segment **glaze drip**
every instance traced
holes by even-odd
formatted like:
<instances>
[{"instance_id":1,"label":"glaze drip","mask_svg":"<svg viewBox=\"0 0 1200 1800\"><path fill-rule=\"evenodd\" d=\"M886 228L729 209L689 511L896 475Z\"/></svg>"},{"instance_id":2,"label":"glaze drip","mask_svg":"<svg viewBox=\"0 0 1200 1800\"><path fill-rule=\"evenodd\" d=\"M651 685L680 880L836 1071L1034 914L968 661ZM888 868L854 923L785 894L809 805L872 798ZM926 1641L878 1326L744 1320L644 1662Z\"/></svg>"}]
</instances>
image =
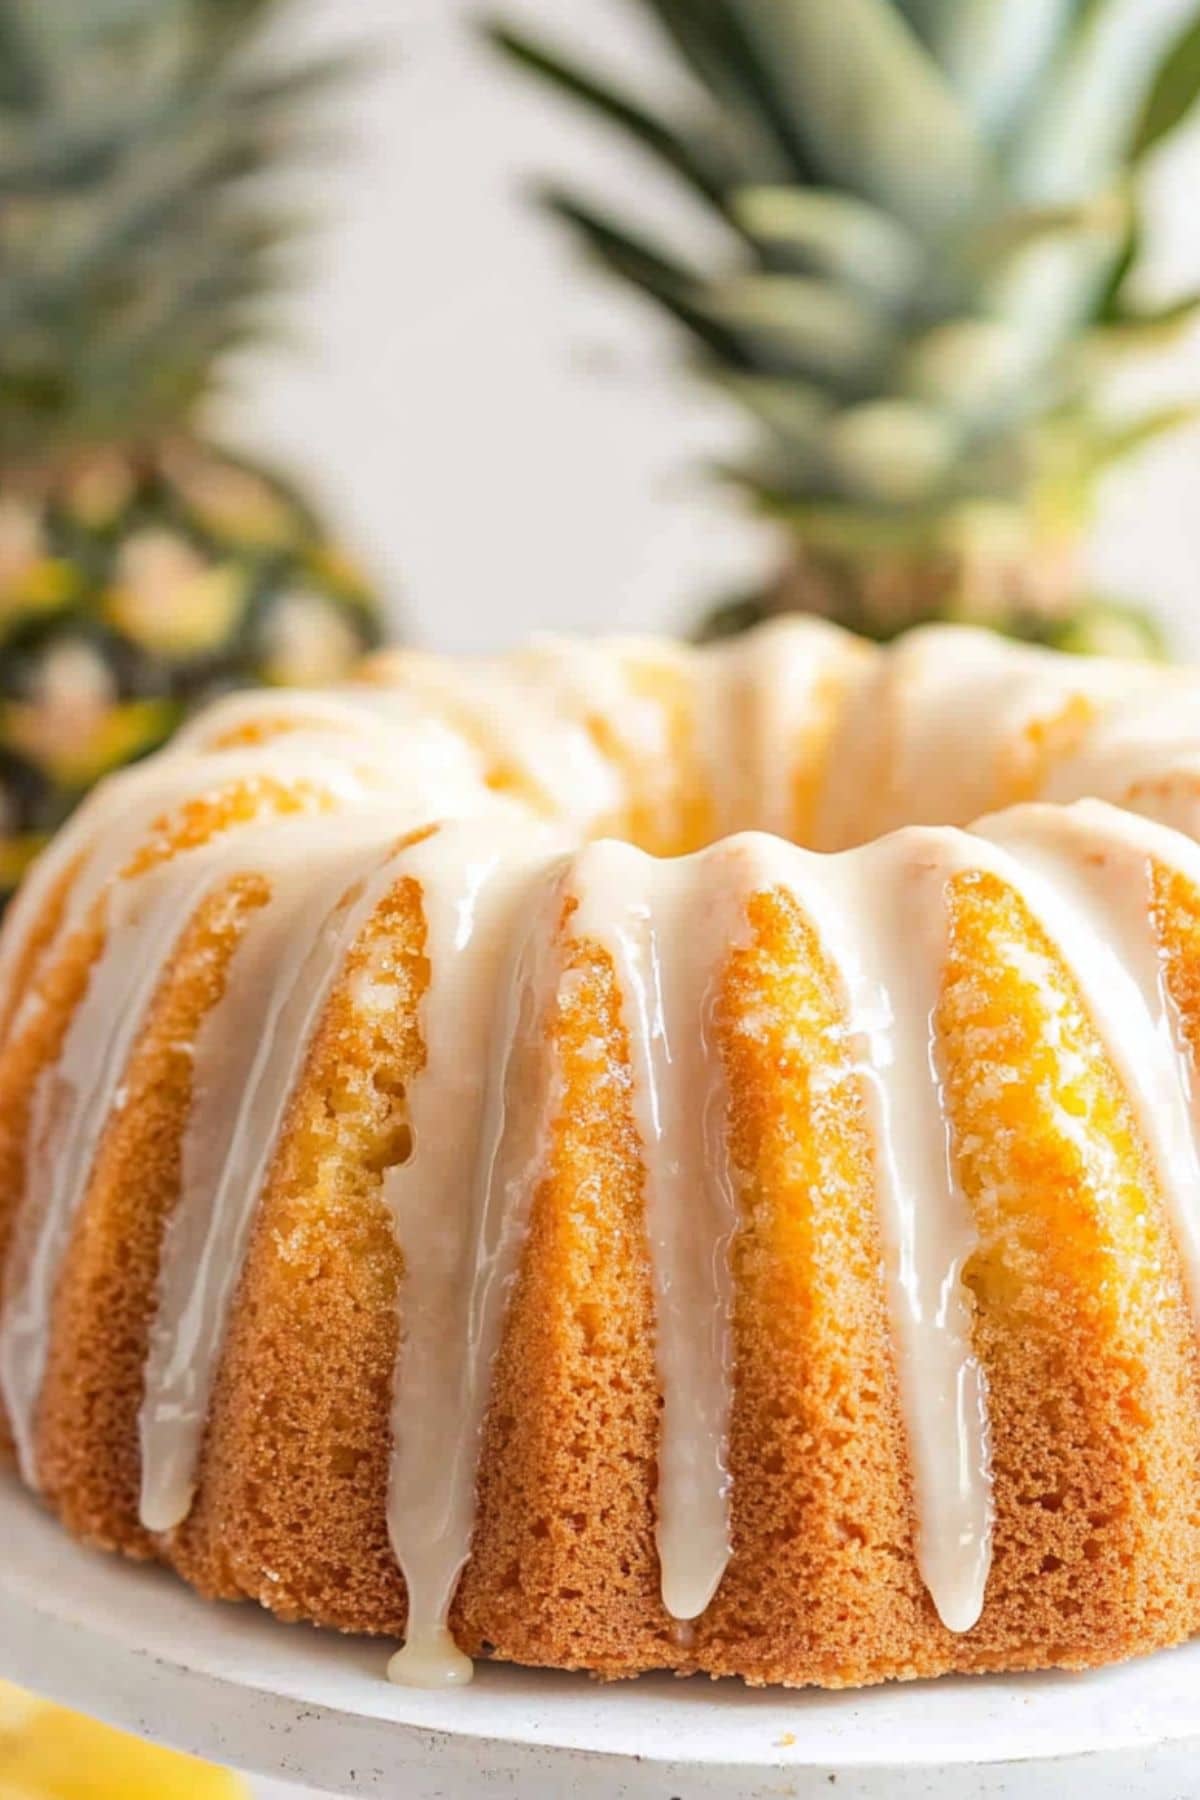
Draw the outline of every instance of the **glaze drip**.
<instances>
[{"instance_id":1,"label":"glaze drip","mask_svg":"<svg viewBox=\"0 0 1200 1800\"><path fill-rule=\"evenodd\" d=\"M656 1355L663 1398L656 1531L664 1606L677 1620L693 1620L704 1611L720 1583L731 1552L726 1451L732 1392L732 1287L730 1251L738 1216L727 1146L727 1097L716 1039L715 1004L723 964L746 927L747 873L737 839L702 858L707 905L701 914L696 907L698 860L655 861L620 843L601 842L580 853L570 883L579 900L572 932L608 951L616 973L632 1060L634 1109L646 1165L646 1222L656 1302Z\"/></svg>"},{"instance_id":2,"label":"glaze drip","mask_svg":"<svg viewBox=\"0 0 1200 1800\"><path fill-rule=\"evenodd\" d=\"M408 1095L413 1154L385 1176L385 1192L404 1259L401 1299L402 1338L392 1410L393 1451L388 1504L389 1534L408 1587L409 1615L406 1642L389 1665L392 1678L427 1687L469 1680L470 1663L455 1651L446 1625L456 1585L470 1550L478 1457L493 1364L552 1120L554 1088L540 1033L557 982L557 881L545 857L513 856L513 841L476 830L439 834L410 857L409 870L421 884L431 976L420 1014L427 1059Z\"/></svg>"},{"instance_id":3,"label":"glaze drip","mask_svg":"<svg viewBox=\"0 0 1200 1800\"><path fill-rule=\"evenodd\" d=\"M0 1339L0 1382L24 1480L37 1487L33 1421L47 1358L49 1322L57 1276L107 1120L122 1104L121 1081L155 987L185 923L208 889L208 868L181 893L179 878L162 869L144 882L118 891L110 911L107 948L73 1021L58 1062L47 1069L34 1093L29 1143L29 1186L33 1198L20 1217L17 1242L9 1262Z\"/></svg>"},{"instance_id":4,"label":"glaze drip","mask_svg":"<svg viewBox=\"0 0 1200 1800\"><path fill-rule=\"evenodd\" d=\"M1029 879L1045 886L1037 903L1042 922L1088 1001L1094 1022L1130 1102L1172 1225L1193 1313L1200 1325L1200 1107L1191 1055L1167 983L1165 960L1155 926L1153 874L1156 863L1185 872L1200 890L1200 851L1156 824L1096 802L1082 802L1071 808L1029 807L982 821L977 830L1014 853Z\"/></svg>"},{"instance_id":5,"label":"glaze drip","mask_svg":"<svg viewBox=\"0 0 1200 1800\"><path fill-rule=\"evenodd\" d=\"M141 1521L150 1531L168 1531L187 1517L193 1495L195 1469L229 1310L248 1244L250 1228L291 1097L326 1000L355 939L399 876L402 855L394 847L395 826L373 825L300 836L285 856L286 834L257 867L270 883L271 898L252 918L237 947L224 996L205 1018L196 1043L193 1106L184 1142L182 1187L165 1232L139 1424L142 1453ZM234 861L245 869L244 850Z\"/></svg>"},{"instance_id":6,"label":"glaze drip","mask_svg":"<svg viewBox=\"0 0 1200 1800\"><path fill-rule=\"evenodd\" d=\"M839 858L819 858L765 837L754 842L758 886L777 886L794 895L809 917L843 985L849 1033L875 1147L877 1199L902 1407L907 1430L918 1516L919 1571L943 1621L951 1630L968 1631L980 1614L991 1556L992 1498L985 1381L972 1347L970 1299L961 1277L977 1241L971 1214L955 1180L948 1118L939 1070L936 1017L947 947L946 887L954 874L979 865L981 847L961 833L913 828Z\"/></svg>"},{"instance_id":7,"label":"glaze drip","mask_svg":"<svg viewBox=\"0 0 1200 1800\"><path fill-rule=\"evenodd\" d=\"M430 658L387 657L367 684L330 695L232 696L189 727L167 754L97 791L30 876L0 943L0 1007L18 1038L49 1004L22 972L46 898L71 874L63 923L38 973L85 923L99 922L102 945L58 1054L33 1087L26 1185L0 1313L0 1381L25 1479L37 1482L37 1414L59 1272L150 1004L196 909L246 874L264 881L268 896L244 924L224 992L198 1030L181 1188L165 1229L140 1416L143 1524L166 1534L188 1516L233 1293L321 1016L359 936L399 881L418 888L429 974L417 1021L425 1060L404 1095L412 1154L381 1176L403 1263L387 1525L409 1596L408 1638L391 1663L396 1679L437 1684L470 1678L449 1622L475 1526L476 1480L496 1359L562 1097L553 1022L570 1000L567 950L583 943L610 959L628 1044L632 1110L640 1144L661 1415L655 1528L663 1601L681 1649L703 1643L703 1618L731 1559L729 1424L736 1401L732 1269L741 1202L730 1158L721 1004L730 955L750 941L753 898L776 890L794 898L833 974L872 1142L883 1271L915 1505L918 1568L939 1617L954 1632L970 1631L984 1607L993 1529L988 1400L963 1273L977 1244L972 1212L958 1184L938 1038L955 882L985 872L1019 897L1075 985L1130 1105L1200 1319L1200 1104L1189 1050L1168 988L1152 898L1156 866L1180 871L1200 894L1200 851L1171 827L1200 830L1194 684L1019 651L969 631L920 631L883 656L819 625L779 626L722 652L628 644L603 652L545 642L521 657L452 672ZM241 786L278 786L310 817L238 819L156 861L144 855L165 821ZM637 821L659 849L740 831L693 855L662 859L601 835Z\"/></svg>"}]
</instances>

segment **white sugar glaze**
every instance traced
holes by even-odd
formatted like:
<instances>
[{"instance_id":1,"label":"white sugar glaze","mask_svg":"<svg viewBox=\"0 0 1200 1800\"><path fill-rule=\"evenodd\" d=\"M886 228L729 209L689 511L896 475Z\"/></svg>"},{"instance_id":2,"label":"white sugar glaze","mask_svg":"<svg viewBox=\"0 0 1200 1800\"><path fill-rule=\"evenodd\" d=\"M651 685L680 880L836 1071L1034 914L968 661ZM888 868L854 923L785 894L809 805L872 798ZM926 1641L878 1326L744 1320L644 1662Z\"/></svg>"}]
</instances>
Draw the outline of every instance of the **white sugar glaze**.
<instances>
[{"instance_id":1,"label":"white sugar glaze","mask_svg":"<svg viewBox=\"0 0 1200 1800\"><path fill-rule=\"evenodd\" d=\"M395 849L396 823L374 819L368 825L303 835L290 856L269 855L261 866L270 888L269 900L251 918L236 948L223 996L206 1016L195 1044L192 1111L184 1141L181 1190L165 1230L140 1417L142 1459L141 1518L148 1530L165 1531L180 1523L190 1509L197 1456L230 1307L256 1207L307 1050L326 1000L359 933L400 877L403 852Z\"/></svg>"},{"instance_id":2,"label":"white sugar glaze","mask_svg":"<svg viewBox=\"0 0 1200 1800\"><path fill-rule=\"evenodd\" d=\"M656 1352L663 1397L656 1538L661 1565L664 1606L678 1620L698 1618L713 1597L730 1556L729 1487L726 1458L732 1367L732 1281L729 1258L738 1213L726 1145L727 1100L715 1035L717 984L731 949L744 933L747 887L737 838L700 859L655 860L626 845L603 841L580 853L569 881L579 900L572 933L607 950L616 971L632 1059L634 1108L646 1167L646 1227L654 1279L657 1327ZM701 912L694 906L701 863L707 877L708 904Z\"/></svg>"},{"instance_id":3,"label":"white sugar glaze","mask_svg":"<svg viewBox=\"0 0 1200 1800\"><path fill-rule=\"evenodd\" d=\"M956 1176L936 1035L952 880L986 870L1017 892L1076 984L1137 1122L1200 1320L1200 1158L1195 1070L1166 982L1150 887L1156 862L1200 886L1200 850L1173 828L1200 829L1200 683L1051 657L953 628L920 632L883 655L815 623L771 627L731 648L700 652L633 641L602 650L544 641L516 658L458 668L410 654L384 658L371 684L326 695L231 696L187 728L169 752L99 789L32 872L0 941L0 1010L18 1039L48 1004L39 979L17 990L47 900L72 872L63 922L35 977L84 924L99 923L103 940L83 998L33 1093L27 1176L0 1316L0 1381L26 1479L37 1482L37 1411L59 1270L156 987L197 907L240 874L261 876L270 896L249 914L222 997L200 1027L181 1185L165 1234L141 1413L142 1521L165 1532L187 1516L231 1301L255 1217L322 1012L359 935L400 879L419 887L429 974L418 1017L425 1061L405 1095L412 1155L382 1178L403 1261L388 1526L410 1598L409 1638L392 1663L397 1679L443 1683L470 1675L447 1624L474 1527L476 1476L495 1361L561 1094L548 1023L572 993L563 957L574 940L610 956L630 1053L631 1101L641 1146L662 1413L656 1523L663 1602L686 1640L718 1588L730 1556L729 1422L737 1393L731 1327L739 1192L727 1149L727 1099L716 1008L729 955L749 939L751 897L778 888L795 898L836 978L874 1147L884 1277L915 1496L919 1571L946 1626L970 1631L985 1601L993 1519L986 1383L973 1351L971 1301L961 1278L976 1237ZM244 820L132 877L139 856L191 802L253 783L286 789L308 817ZM665 843L679 804L690 801L724 841L675 861L595 837L636 815ZM769 835L808 827L821 856ZM1038 794L1077 806L1009 805ZM511 788L526 804L495 802L494 787ZM971 832L948 828L999 806Z\"/></svg>"},{"instance_id":4,"label":"white sugar glaze","mask_svg":"<svg viewBox=\"0 0 1200 1800\"><path fill-rule=\"evenodd\" d=\"M181 885L178 872L161 869L141 883L127 884L115 894L109 916L107 947L69 1031L60 1057L41 1079L34 1095L29 1144L31 1204L24 1209L7 1271L5 1304L0 1327L0 1382L24 1479L37 1486L33 1436L34 1413L43 1377L55 1280L106 1123L120 1105L121 1082L147 1007L180 932L208 887L207 862L196 881Z\"/></svg>"},{"instance_id":5,"label":"white sugar glaze","mask_svg":"<svg viewBox=\"0 0 1200 1800\"><path fill-rule=\"evenodd\" d=\"M918 1561L923 1579L945 1624L966 1631L980 1615L991 1554L992 1504L985 1384L971 1345L971 1311L961 1275L977 1241L971 1216L955 1180L939 1064L935 1020L947 944L946 887L954 875L979 865L979 849L964 833L911 827L856 852L826 860L799 853L804 865L787 884L808 913L844 988L851 1042L855 1043L875 1146L877 1194L901 1398L909 1442L918 1519Z\"/></svg>"},{"instance_id":6,"label":"white sugar glaze","mask_svg":"<svg viewBox=\"0 0 1200 1800\"><path fill-rule=\"evenodd\" d=\"M148 844L160 822L177 817L183 807L201 797L227 791L234 785L277 784L296 794L311 789L313 805L352 811L377 799L389 772L387 763L357 748L351 760L334 760L302 741L225 753L218 758L171 750L100 784L32 868L17 897L0 942L0 1017L8 1014L12 1002L11 985L28 938L59 882L78 861L80 870L70 887L60 939L88 918L95 904ZM33 994L27 997L26 1019L37 1000Z\"/></svg>"},{"instance_id":7,"label":"white sugar glaze","mask_svg":"<svg viewBox=\"0 0 1200 1800\"><path fill-rule=\"evenodd\" d=\"M393 1454L388 1511L389 1534L409 1590L409 1622L405 1646L391 1661L392 1677L418 1685L441 1685L469 1678L471 1664L456 1651L446 1626L450 1603L470 1548L480 1439L507 1295L515 1273L552 1116L555 1084L540 1041L557 976L556 866L545 852L530 859L529 833L471 827L440 832L409 856L408 870L421 885L431 979L420 1010L426 1062L408 1094L413 1154L385 1176L385 1193L406 1265L401 1294L402 1339L393 1403Z\"/></svg>"},{"instance_id":8,"label":"white sugar glaze","mask_svg":"<svg viewBox=\"0 0 1200 1800\"><path fill-rule=\"evenodd\" d=\"M1193 1311L1200 1325L1200 1114L1192 1059L1168 985L1164 958L1155 923L1153 871L1156 862L1185 874L1200 893L1200 849L1158 825L1099 802L1083 802L1067 808L1025 806L980 822L976 829L1017 856L1032 878L1045 884L1053 899L1043 894L1038 916L1079 985L1137 1121L1172 1222Z\"/></svg>"}]
</instances>

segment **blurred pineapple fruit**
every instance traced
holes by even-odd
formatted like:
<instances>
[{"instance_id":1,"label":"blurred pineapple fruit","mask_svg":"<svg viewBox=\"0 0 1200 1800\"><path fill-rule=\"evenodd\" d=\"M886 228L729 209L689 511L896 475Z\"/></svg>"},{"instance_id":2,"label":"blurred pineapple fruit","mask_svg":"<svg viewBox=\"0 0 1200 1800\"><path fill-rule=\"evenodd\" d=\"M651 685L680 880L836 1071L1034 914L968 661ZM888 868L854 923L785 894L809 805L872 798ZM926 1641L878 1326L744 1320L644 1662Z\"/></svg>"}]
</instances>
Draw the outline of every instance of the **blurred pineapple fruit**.
<instances>
[{"instance_id":1,"label":"blurred pineapple fruit","mask_svg":"<svg viewBox=\"0 0 1200 1800\"><path fill-rule=\"evenodd\" d=\"M772 611L810 610L882 639L930 618L960 618L1076 649L1158 650L1157 633L1139 612L1088 593L1081 548L1101 477L1113 463L1195 413L1187 403L1121 416L1110 405L1109 372L1131 351L1156 348L1197 317L1197 296L1158 309L1142 304L1140 179L1149 158L1191 111L1200 89L1200 3L1190 0L880 0L637 0L664 43L668 97L646 98L545 37L493 20L489 34L507 56L617 129L689 193L709 227L709 251L690 255L553 183L544 198L599 263L674 319L699 369L745 411L752 447L729 475L783 531L786 558L774 586L731 603L706 621L706 632L735 631Z\"/></svg>"},{"instance_id":2,"label":"blurred pineapple fruit","mask_svg":"<svg viewBox=\"0 0 1200 1800\"><path fill-rule=\"evenodd\" d=\"M12 886L31 856L96 778L159 745L191 708L216 691L244 683L312 684L336 680L381 633L376 603L365 581L289 484L206 440L196 415L216 385L223 356L270 328L267 307L286 273L280 256L296 228L262 186L264 177L292 166L312 141L311 105L346 68L332 62L268 63L258 41L276 0L0 0L0 896Z\"/></svg>"}]
</instances>

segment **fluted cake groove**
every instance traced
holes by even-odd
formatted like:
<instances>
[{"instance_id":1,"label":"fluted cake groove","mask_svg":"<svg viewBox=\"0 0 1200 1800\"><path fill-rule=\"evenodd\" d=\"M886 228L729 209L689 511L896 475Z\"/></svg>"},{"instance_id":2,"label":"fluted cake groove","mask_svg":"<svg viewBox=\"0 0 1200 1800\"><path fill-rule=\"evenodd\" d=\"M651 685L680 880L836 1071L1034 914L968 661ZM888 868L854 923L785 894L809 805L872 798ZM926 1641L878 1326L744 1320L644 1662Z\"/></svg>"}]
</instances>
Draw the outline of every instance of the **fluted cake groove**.
<instances>
[{"instance_id":1,"label":"fluted cake groove","mask_svg":"<svg viewBox=\"0 0 1200 1800\"><path fill-rule=\"evenodd\" d=\"M550 640L485 664L388 651L336 694L242 694L217 703L161 754L96 791L29 875L0 936L0 1397L19 1472L78 1537L170 1565L202 1592L397 1641L396 1679L462 1681L479 1655L620 1676L655 1668L833 1687L952 1671L1092 1666L1183 1640L1200 1627L1200 1097L1200 675L1059 657L960 627L930 628L882 651L817 622L786 622L721 648Z\"/></svg>"}]
</instances>

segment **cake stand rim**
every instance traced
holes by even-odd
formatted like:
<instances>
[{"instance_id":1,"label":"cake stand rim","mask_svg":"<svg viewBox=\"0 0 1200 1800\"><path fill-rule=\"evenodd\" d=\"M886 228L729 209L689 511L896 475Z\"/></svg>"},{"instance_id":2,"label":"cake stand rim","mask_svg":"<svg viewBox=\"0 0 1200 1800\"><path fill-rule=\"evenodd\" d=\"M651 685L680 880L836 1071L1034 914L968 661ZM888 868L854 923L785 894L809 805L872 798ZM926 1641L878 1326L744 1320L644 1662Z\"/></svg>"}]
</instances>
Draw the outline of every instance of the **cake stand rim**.
<instances>
[{"instance_id":1,"label":"cake stand rim","mask_svg":"<svg viewBox=\"0 0 1200 1800\"><path fill-rule=\"evenodd\" d=\"M485 1762L618 1770L634 1763L651 1770L774 1772L812 1779L830 1769L874 1777L1057 1762L1200 1742L1200 1642L1117 1668L1076 1676L970 1677L837 1693L744 1690L737 1684L653 1679L602 1686L576 1676L488 1667L473 1688L431 1696L385 1683L386 1643L282 1624L262 1611L204 1601L165 1570L110 1557L77 1544L7 1473L0 1476L0 1674L153 1739L262 1774L324 1786L327 1792L373 1792L372 1774L386 1781L416 1766L475 1769ZM930 1706L955 1728L929 1730Z\"/></svg>"}]
</instances>

